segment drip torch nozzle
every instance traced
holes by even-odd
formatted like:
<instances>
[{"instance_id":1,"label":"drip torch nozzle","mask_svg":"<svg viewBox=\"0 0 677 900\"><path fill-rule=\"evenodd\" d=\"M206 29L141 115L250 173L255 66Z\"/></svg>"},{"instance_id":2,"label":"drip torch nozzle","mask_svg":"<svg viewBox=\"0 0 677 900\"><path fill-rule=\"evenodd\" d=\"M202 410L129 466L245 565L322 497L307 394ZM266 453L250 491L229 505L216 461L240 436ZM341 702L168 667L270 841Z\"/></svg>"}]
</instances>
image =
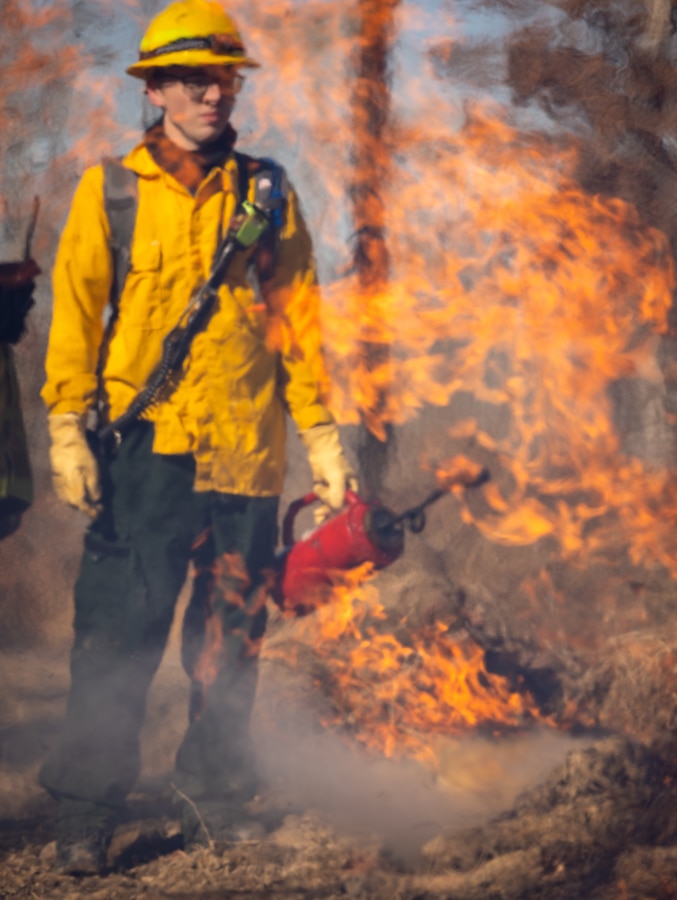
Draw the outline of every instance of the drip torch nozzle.
<instances>
[{"instance_id":1,"label":"drip torch nozzle","mask_svg":"<svg viewBox=\"0 0 677 900\"><path fill-rule=\"evenodd\" d=\"M395 516L386 509L379 510L380 516L372 516L371 529L379 542L384 542L394 539L395 535L401 535L405 527L415 534L422 532L426 525L425 509L448 493L453 486L461 486L466 489L479 487L490 479L490 471L486 468L482 468L476 475L470 476L465 472L447 481L446 487L435 490L419 504Z\"/></svg>"}]
</instances>

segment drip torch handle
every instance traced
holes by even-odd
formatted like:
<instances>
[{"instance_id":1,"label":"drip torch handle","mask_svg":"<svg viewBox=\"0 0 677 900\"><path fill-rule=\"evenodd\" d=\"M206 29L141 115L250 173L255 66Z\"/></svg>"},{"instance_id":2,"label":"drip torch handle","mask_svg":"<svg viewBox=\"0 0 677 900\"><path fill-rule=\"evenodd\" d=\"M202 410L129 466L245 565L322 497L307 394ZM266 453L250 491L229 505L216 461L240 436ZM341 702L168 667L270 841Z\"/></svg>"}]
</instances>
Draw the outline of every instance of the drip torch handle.
<instances>
[{"instance_id":1,"label":"drip torch handle","mask_svg":"<svg viewBox=\"0 0 677 900\"><path fill-rule=\"evenodd\" d=\"M282 542L285 547L290 547L294 542L294 527L296 517L301 510L320 499L315 492L310 492L305 495L291 502L288 507L283 520L282 529ZM348 488L345 493L345 501L349 506L361 502L358 494Z\"/></svg>"},{"instance_id":2,"label":"drip torch handle","mask_svg":"<svg viewBox=\"0 0 677 900\"><path fill-rule=\"evenodd\" d=\"M284 516L282 530L282 542L285 547L290 547L294 542L294 527L296 517L301 510L318 499L317 495L313 492L310 492L305 495L291 502Z\"/></svg>"}]
</instances>

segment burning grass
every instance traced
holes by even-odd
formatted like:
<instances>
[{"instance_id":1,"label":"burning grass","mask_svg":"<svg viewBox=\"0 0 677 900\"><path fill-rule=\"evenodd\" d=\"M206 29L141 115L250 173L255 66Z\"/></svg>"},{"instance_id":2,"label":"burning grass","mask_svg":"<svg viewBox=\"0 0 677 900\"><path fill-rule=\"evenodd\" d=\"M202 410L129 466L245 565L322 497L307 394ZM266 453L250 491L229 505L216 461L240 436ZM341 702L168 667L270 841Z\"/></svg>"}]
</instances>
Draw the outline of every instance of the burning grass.
<instances>
[{"instance_id":1,"label":"burning grass","mask_svg":"<svg viewBox=\"0 0 677 900\"><path fill-rule=\"evenodd\" d=\"M485 667L483 651L465 635L451 632L448 625L441 621L417 631L399 632L388 619L377 590L369 581L371 563L347 573L337 574L332 596L312 617L300 620L292 629L295 644L278 642L265 652L267 658L297 665L301 646L313 656L318 685L333 709L323 722L328 728L340 728L373 751L388 757L411 756L435 768L437 763L432 736L469 733L478 727L497 733L523 727L542 718L528 691L519 692L505 677L490 674Z\"/></svg>"}]
</instances>

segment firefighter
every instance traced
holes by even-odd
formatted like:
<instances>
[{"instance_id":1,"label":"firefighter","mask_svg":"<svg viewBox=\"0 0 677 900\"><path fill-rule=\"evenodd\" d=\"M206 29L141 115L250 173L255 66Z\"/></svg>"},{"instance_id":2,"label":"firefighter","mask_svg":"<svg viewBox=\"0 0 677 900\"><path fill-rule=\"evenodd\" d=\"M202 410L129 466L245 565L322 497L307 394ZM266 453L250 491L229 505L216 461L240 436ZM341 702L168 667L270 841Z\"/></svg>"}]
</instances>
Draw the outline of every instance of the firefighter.
<instances>
[{"instance_id":1,"label":"firefighter","mask_svg":"<svg viewBox=\"0 0 677 900\"><path fill-rule=\"evenodd\" d=\"M195 288L207 278L214 253L259 164L234 152L236 134L229 121L245 72L259 66L246 52L236 25L216 1L177 0L152 19L128 74L145 81L145 92L160 116L122 163L133 174L137 197L129 266L121 279L104 185L106 167L103 163L86 170L76 191L57 255L53 276L54 306L42 395L48 411L53 481L58 497L91 517L74 594L75 610L70 692L62 735L41 769L40 782L57 801L57 868L66 873L93 873L103 869L111 836L139 773L139 741L147 690L163 654L177 598L193 559L192 595L185 623L184 663L192 679L189 725L176 757L174 780L186 848L211 839L236 840L253 833L245 807L257 788L248 724L257 680L257 651L266 625L265 579L274 559L279 498L285 466L285 421L288 412L307 450L315 488L326 512L342 506L346 487L358 487L325 401L326 381L319 342L317 285L311 244L294 189L289 185L275 239L232 262L207 323L193 338L184 368L160 401L147 408L116 447L95 445L88 424L95 413L100 428L124 413L160 359L163 337L178 323ZM113 314L106 319L105 310L115 294Z\"/></svg>"},{"instance_id":2,"label":"firefighter","mask_svg":"<svg viewBox=\"0 0 677 900\"><path fill-rule=\"evenodd\" d=\"M33 497L33 482L21 406L19 388L13 356L13 345L18 343L25 331L26 317L33 304L34 280L40 270L32 259L21 262L0 264L0 539L8 536L19 528L24 511L31 505Z\"/></svg>"}]
</instances>

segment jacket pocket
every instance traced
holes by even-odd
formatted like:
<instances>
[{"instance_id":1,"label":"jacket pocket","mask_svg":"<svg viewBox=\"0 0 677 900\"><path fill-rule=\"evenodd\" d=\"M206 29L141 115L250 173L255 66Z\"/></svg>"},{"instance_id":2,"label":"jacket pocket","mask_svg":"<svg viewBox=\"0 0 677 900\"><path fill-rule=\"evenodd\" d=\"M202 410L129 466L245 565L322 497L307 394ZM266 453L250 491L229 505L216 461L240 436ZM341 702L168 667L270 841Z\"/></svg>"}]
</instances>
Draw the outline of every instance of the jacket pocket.
<instances>
[{"instance_id":1,"label":"jacket pocket","mask_svg":"<svg viewBox=\"0 0 677 900\"><path fill-rule=\"evenodd\" d=\"M159 273L162 261L162 255L160 243L157 239L152 241L141 242L134 245L132 249L131 264L131 273L138 274L148 274Z\"/></svg>"},{"instance_id":2,"label":"jacket pocket","mask_svg":"<svg viewBox=\"0 0 677 900\"><path fill-rule=\"evenodd\" d=\"M163 327L165 311L161 299L162 250L158 240L135 243L132 249L131 263L121 302L121 318L124 314L124 326L133 328L158 329Z\"/></svg>"}]
</instances>

